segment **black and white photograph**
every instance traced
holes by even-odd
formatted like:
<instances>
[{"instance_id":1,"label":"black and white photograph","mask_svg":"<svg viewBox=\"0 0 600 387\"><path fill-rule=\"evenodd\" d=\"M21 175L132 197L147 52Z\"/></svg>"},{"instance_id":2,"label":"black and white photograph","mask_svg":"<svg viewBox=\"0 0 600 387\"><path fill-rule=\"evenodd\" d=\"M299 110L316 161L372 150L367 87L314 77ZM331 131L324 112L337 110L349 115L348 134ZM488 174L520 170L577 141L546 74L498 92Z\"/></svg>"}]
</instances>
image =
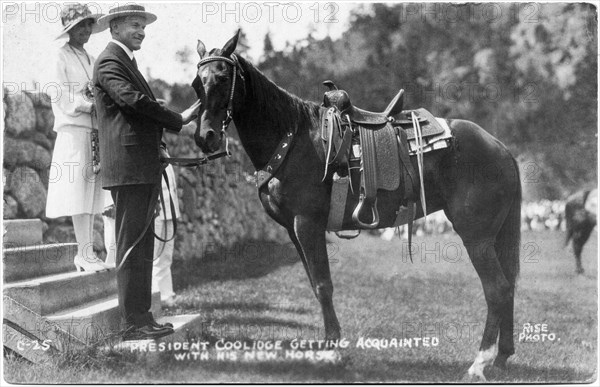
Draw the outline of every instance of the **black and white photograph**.
<instances>
[{"instance_id":1,"label":"black and white photograph","mask_svg":"<svg viewBox=\"0 0 600 387\"><path fill-rule=\"evenodd\" d=\"M349 383L436 384L594 384L598 382L598 2L348 2L292 1L1 2L3 131L2 136L2 381L6 385L79 384L330 384Z\"/></svg>"}]
</instances>

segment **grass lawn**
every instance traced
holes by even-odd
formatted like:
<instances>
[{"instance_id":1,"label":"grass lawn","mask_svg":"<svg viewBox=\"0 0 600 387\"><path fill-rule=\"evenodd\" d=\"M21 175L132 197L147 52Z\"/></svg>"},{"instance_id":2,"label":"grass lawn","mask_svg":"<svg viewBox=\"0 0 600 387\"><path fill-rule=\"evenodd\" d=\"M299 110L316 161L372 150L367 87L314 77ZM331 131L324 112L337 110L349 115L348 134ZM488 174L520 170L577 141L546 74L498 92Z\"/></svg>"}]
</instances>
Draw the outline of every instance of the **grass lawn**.
<instances>
[{"instance_id":1,"label":"grass lawn","mask_svg":"<svg viewBox=\"0 0 600 387\"><path fill-rule=\"evenodd\" d=\"M404 241L385 242L374 236L365 235L347 242L332 236L329 247L336 310L348 348L339 350L342 359L335 363L283 359L249 362L216 360L214 345L218 339L252 341L282 340L288 345L293 338L318 340L324 338L320 308L310 289L304 269L287 240L283 246L272 245L258 256L255 249L240 249L199 259L193 267L175 267L175 283L180 297L175 307L165 310L165 314L200 313L203 321L189 335L210 342L210 361L176 360L172 352L144 354L121 351L102 352L91 348L89 353L59 356L49 364L33 365L10 356L4 358L4 378L13 383L155 383L180 382L197 383L222 382L460 382L477 353L485 319L486 307L480 282L457 236L418 237L413 240L419 248L412 264L404 253ZM584 249L583 260L586 275L577 276L571 250L563 248L563 234L552 232L539 233L525 232L522 237L521 272L516 292L515 329L516 354L510 358L507 372L491 369L486 372L489 382L591 382L597 378L597 238L595 232ZM405 339L435 336L438 345L379 349L356 347L359 338ZM545 341L525 342L517 340L526 323L545 324Z\"/></svg>"}]
</instances>

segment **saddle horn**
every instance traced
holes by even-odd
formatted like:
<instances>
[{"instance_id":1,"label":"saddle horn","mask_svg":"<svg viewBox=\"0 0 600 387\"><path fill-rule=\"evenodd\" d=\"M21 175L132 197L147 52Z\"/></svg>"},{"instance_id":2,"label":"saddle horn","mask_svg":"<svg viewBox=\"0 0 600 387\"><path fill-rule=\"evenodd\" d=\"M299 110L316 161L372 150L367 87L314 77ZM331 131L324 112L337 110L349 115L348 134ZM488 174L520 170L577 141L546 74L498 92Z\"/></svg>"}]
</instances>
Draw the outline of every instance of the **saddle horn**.
<instances>
[{"instance_id":1,"label":"saddle horn","mask_svg":"<svg viewBox=\"0 0 600 387\"><path fill-rule=\"evenodd\" d=\"M335 85L333 81L329 80L327 80L322 82L323 84L324 85L329 88L329 91L338 90L337 86Z\"/></svg>"}]
</instances>

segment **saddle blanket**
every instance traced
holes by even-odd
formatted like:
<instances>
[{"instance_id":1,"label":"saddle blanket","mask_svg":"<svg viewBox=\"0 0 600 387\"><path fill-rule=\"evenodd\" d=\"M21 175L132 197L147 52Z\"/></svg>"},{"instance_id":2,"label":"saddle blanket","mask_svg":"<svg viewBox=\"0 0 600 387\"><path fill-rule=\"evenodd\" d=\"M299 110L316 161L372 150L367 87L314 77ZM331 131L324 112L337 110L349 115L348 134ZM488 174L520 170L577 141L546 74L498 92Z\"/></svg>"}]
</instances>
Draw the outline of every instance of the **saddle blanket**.
<instances>
[{"instance_id":1,"label":"saddle blanket","mask_svg":"<svg viewBox=\"0 0 600 387\"><path fill-rule=\"evenodd\" d=\"M441 133L431 136L427 137L423 137L423 141L422 152L425 153L430 152L436 150L447 148L449 145L449 141L452 137L450 129L446 120L442 118L434 117L437 121L442 127L444 129ZM408 142L409 146L409 153L411 156L417 154L418 148L417 143L415 138L409 138Z\"/></svg>"}]
</instances>

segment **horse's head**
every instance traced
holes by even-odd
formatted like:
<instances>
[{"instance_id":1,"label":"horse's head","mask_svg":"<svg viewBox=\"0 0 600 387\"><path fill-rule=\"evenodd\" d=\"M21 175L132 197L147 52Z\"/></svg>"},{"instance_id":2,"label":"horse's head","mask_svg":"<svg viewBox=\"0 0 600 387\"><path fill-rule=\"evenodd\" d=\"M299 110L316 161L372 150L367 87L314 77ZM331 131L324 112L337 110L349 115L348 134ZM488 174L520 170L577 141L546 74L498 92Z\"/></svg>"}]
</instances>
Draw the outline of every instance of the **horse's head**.
<instances>
[{"instance_id":1,"label":"horse's head","mask_svg":"<svg viewBox=\"0 0 600 387\"><path fill-rule=\"evenodd\" d=\"M195 141L204 153L212 153L221 148L225 132L233 117L233 112L244 94L244 80L238 59L233 53L237 46L239 32L225 44L222 49L213 49L207 56L206 47L199 39L197 49L200 59L197 75L192 85L202 103L198 116L197 127L195 134Z\"/></svg>"}]
</instances>

